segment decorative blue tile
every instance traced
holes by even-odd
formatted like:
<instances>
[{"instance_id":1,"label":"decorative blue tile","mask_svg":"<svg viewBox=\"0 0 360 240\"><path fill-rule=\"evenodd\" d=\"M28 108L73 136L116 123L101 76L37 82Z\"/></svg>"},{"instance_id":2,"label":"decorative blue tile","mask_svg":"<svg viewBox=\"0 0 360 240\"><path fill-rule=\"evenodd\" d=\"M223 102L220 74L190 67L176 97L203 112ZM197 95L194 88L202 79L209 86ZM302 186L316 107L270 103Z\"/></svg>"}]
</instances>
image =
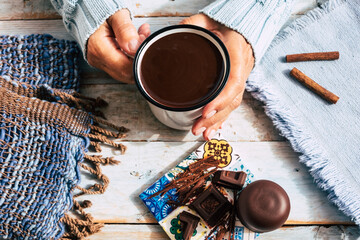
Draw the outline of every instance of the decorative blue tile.
<instances>
[{"instance_id":1,"label":"decorative blue tile","mask_svg":"<svg viewBox=\"0 0 360 240\"><path fill-rule=\"evenodd\" d=\"M151 198L150 195L151 196L155 193L160 191L164 189L166 185L170 182L166 176L163 176L151 186L145 190L141 195L140 193L140 197L148 208L152 214L153 214L157 221L160 221L173 211L173 208L166 202L170 199L175 200L177 199L176 189L172 189L162 195L159 195Z\"/></svg>"}]
</instances>

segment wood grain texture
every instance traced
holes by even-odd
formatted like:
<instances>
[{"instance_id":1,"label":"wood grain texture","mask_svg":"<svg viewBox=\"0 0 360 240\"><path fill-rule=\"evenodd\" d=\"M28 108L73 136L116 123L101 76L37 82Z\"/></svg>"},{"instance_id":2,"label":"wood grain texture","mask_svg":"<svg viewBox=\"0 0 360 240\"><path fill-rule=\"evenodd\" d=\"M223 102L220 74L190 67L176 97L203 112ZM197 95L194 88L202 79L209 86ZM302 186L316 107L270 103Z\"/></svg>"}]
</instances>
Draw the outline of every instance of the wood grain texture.
<instances>
[{"instance_id":1,"label":"wood grain texture","mask_svg":"<svg viewBox=\"0 0 360 240\"><path fill-rule=\"evenodd\" d=\"M108 189L103 195L83 196L82 199L90 199L94 205L88 210L95 217L95 221L107 223L101 232L90 237L91 240L154 239L169 239L159 225L155 224L155 220L138 197L139 193L179 162L201 144L201 139L193 136L189 133L171 130L159 123L152 115L145 101L133 86L120 85L105 73L89 67L84 60L81 64L82 72L83 93L93 96L100 95L112 103L105 111L111 121L119 124L123 124L132 129L125 141L128 148L126 155L105 146L103 150L103 156L113 156L122 162L117 166L107 166L102 169L111 181ZM293 206L287 224L295 225L332 224L352 224L349 219L340 212L327 200L326 195L315 186L307 168L298 162L298 156L278 134L262 110L263 105L251 98L250 94L245 94L242 106L232 114L222 133L241 154L246 163L254 172L257 177L274 180L284 187L289 194ZM0 20L0 34L18 34L49 33L58 38L73 39L66 31L60 18L48 0L1 0ZM192 15L213 0L177 0L173 1L165 0L136 0L129 3L135 16L134 21L136 28L147 21L153 31L177 23L185 16ZM360 239L359 227L339 225L330 227L320 226L287 226L273 232L262 234L259 239L275 240L282 239L342 239L351 240ZM295 0L293 13L287 24L307 11L327 0ZM86 186L95 182L90 175L82 171L83 179L81 185ZM276 140L281 142L267 142Z\"/></svg>"},{"instance_id":2,"label":"wood grain texture","mask_svg":"<svg viewBox=\"0 0 360 240\"><path fill-rule=\"evenodd\" d=\"M62 21L63 20L12 20L7 21L0 21L0 35L22 35L35 34L40 33L38 34L46 33L50 34L57 38L61 39L74 40L72 36L67 32Z\"/></svg>"},{"instance_id":3,"label":"wood grain texture","mask_svg":"<svg viewBox=\"0 0 360 240\"><path fill-rule=\"evenodd\" d=\"M52 19L56 18L57 19L61 18L51 4L49 0L1 0L0 5L1 3L0 12L0 20L9 20L30 19Z\"/></svg>"},{"instance_id":4,"label":"wood grain texture","mask_svg":"<svg viewBox=\"0 0 360 240\"><path fill-rule=\"evenodd\" d=\"M57 19L55 20L32 20L4 21L0 21L0 34L19 35L24 35L38 33L47 33L52 35L57 38L63 39L74 40L72 36L67 32L61 19ZM176 24L181 21L184 17L153 17L149 18L137 18L133 19L134 26L138 28L141 24L146 23L150 23L151 31L153 32L163 27Z\"/></svg>"},{"instance_id":5,"label":"wood grain texture","mask_svg":"<svg viewBox=\"0 0 360 240\"><path fill-rule=\"evenodd\" d=\"M354 226L333 226L329 227L319 226L311 226L309 227L283 227L272 232L262 234L256 239L263 240L306 240L310 239L323 240L360 240L360 233L358 227ZM122 240L135 239L167 240L169 239L165 233L159 225L127 225L105 225L101 232L89 237L90 240Z\"/></svg>"},{"instance_id":6,"label":"wood grain texture","mask_svg":"<svg viewBox=\"0 0 360 240\"><path fill-rule=\"evenodd\" d=\"M168 16L172 17L177 16L189 16L194 14L204 7L213 2L213 0L199 0L195 1L191 0L176 0L172 1L168 0L155 0L151 1L147 0L135 0L131 1L128 1L128 6L135 17L153 17ZM0 20L21 20L44 19L60 19L61 17L52 6L49 0L1 0L0 16ZM294 6L292 10L292 14L302 14L308 10L314 8L316 5L316 0L294 0ZM322 1L324 0L317 0Z\"/></svg>"},{"instance_id":7,"label":"wood grain texture","mask_svg":"<svg viewBox=\"0 0 360 240\"><path fill-rule=\"evenodd\" d=\"M187 131L180 131L171 129L160 123L153 115L145 99L140 93L134 85L116 84L106 85L82 85L81 92L85 95L93 97L100 97L110 103L108 107L102 109L103 112L110 121L119 125L123 125L131 130L126 140L131 141L139 141L143 140L150 141L192 141L201 140L200 136L193 136L191 132ZM263 110L263 104L251 97L250 94L245 94L244 100L240 107L231 114L229 120L225 123L224 128L226 132L226 136L229 141L261 141L284 140L279 135L277 130L273 126L271 121L265 114Z\"/></svg>"},{"instance_id":8,"label":"wood grain texture","mask_svg":"<svg viewBox=\"0 0 360 240\"><path fill-rule=\"evenodd\" d=\"M101 195L81 196L81 200L90 199L94 205L87 210L94 215L95 221L109 223L155 223L155 220L138 196L141 192L187 156L191 152L202 144L198 142L182 142L124 142L128 149L124 156L108 147L104 146L102 156L112 156L121 161L120 165L103 167L103 172L110 178L110 184L106 192ZM350 224L350 220L326 199L326 194L317 188L306 168L298 162L298 157L286 142L231 142L234 152L239 153L245 163L253 172L256 178L273 180L282 186L288 193L291 201L292 207L287 224ZM83 173L82 186L86 186L94 182L88 174ZM226 131L222 133L224 138L228 138Z\"/></svg>"},{"instance_id":9,"label":"wood grain texture","mask_svg":"<svg viewBox=\"0 0 360 240\"><path fill-rule=\"evenodd\" d=\"M170 240L166 234L163 230L160 225L105 225L100 232L89 237L86 239L93 240L127 240L131 239L148 240Z\"/></svg>"}]
</instances>

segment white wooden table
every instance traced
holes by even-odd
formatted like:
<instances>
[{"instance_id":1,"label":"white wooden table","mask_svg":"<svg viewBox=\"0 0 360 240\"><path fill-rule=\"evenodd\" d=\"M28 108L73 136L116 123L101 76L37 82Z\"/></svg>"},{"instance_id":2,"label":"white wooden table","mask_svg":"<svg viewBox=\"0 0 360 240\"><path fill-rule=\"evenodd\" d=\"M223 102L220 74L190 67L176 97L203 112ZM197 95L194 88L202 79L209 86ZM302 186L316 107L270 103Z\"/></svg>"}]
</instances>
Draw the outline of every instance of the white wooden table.
<instances>
[{"instance_id":1,"label":"white wooden table","mask_svg":"<svg viewBox=\"0 0 360 240\"><path fill-rule=\"evenodd\" d=\"M83 94L95 97L100 96L111 103L104 111L109 120L119 125L124 125L132 130L124 141L128 149L125 155L105 146L102 155L112 156L121 161L120 165L103 167L103 171L109 178L111 182L105 194L82 197L92 201L93 205L88 211L94 216L96 222L103 222L105 226L100 233L92 236L91 240L116 239L169 239L138 197L141 192L200 145L203 140L189 133L170 129L158 122L152 115L145 101L134 86L120 84L104 73L89 67L83 61L82 66L82 81L81 90ZM327 200L326 195L316 187L306 167L298 162L298 156L278 133L264 112L262 104L246 93L242 105L234 112L226 123L222 133L227 140L239 151L257 177L275 181L285 188L289 195L292 203L292 208L289 218L284 227L273 232L262 234L259 239L360 239L359 229L343 214ZM48 0L0 0L0 34L16 34L49 33L58 38L72 39L63 26L60 16L55 11ZM152 31L168 25L175 24L185 17L193 14L214 0L135 0L131 3L135 15L134 22L137 27L146 22L150 23ZM297 0L290 21L326 0ZM84 175L81 185L88 185L93 181Z\"/></svg>"}]
</instances>

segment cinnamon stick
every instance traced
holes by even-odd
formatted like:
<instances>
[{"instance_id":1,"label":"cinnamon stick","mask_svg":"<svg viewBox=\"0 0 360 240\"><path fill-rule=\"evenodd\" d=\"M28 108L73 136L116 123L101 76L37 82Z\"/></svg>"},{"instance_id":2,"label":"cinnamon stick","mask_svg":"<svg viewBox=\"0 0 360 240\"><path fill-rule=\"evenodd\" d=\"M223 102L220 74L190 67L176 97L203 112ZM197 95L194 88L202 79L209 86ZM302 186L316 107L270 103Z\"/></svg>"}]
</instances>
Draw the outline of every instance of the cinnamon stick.
<instances>
[{"instance_id":1,"label":"cinnamon stick","mask_svg":"<svg viewBox=\"0 0 360 240\"><path fill-rule=\"evenodd\" d=\"M335 52L322 52L308 53L304 53L296 54L286 55L286 62L292 62L307 61L326 60L334 60L339 59L339 52L337 51L333 51Z\"/></svg>"},{"instance_id":2,"label":"cinnamon stick","mask_svg":"<svg viewBox=\"0 0 360 240\"><path fill-rule=\"evenodd\" d=\"M321 86L322 85L317 84L316 82L296 68L293 68L290 73L290 75L297 79L300 82L312 91L317 94L324 99L329 102L335 104L339 99L339 97L334 94Z\"/></svg>"}]
</instances>

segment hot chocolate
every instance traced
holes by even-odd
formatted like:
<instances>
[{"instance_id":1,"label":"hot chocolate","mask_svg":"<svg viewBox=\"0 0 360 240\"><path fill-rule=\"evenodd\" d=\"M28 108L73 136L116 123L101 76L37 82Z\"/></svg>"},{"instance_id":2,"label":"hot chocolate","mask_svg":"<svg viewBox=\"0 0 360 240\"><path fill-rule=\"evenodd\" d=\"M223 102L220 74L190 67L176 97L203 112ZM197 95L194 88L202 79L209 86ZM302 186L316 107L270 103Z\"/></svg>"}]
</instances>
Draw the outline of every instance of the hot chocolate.
<instances>
[{"instance_id":1,"label":"hot chocolate","mask_svg":"<svg viewBox=\"0 0 360 240\"><path fill-rule=\"evenodd\" d=\"M190 108L200 104L208 99L216 90L219 85L224 74L224 67L223 58L221 54L211 41L197 34L189 32L183 32L179 33L175 33L162 37L149 46L144 55L140 65L140 76L142 84L146 92L157 102L168 107L175 108Z\"/></svg>"}]
</instances>

